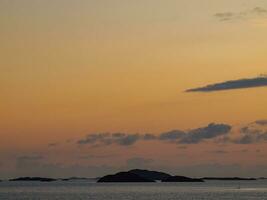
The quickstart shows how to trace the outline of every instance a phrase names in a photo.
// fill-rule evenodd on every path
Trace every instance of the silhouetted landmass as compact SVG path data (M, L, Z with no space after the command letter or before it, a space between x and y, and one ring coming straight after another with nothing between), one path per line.
M163 180L168 178L172 176L171 175L163 172L153 171L145 170L137 169L133 169L135 170L131 170L128 172L133 173L141 177L152 180Z
M112 175L108 175L101 178L96 182L155 182L155 181L150 179L144 178L136 174L129 172L119 172L119 173Z
M57 180L64 181L88 181L95 182L100 178L92 178L78 177L72 177L68 178L62 178Z
M205 177L202 179L207 180L215 180L230 181L253 181L258 179L255 178L248 178L232 177Z
M168 177L167 179L162 180L162 182L204 182L204 180L202 179L195 178L191 178L183 176L170 176L172 177Z
M63 178L58 180L67 181L73 181L86 180L91 180L93 179L82 177L71 177L67 178Z
M46 182L50 182L58 180L56 179L50 178L36 177L21 177L17 178L8 180L11 181L35 181Z

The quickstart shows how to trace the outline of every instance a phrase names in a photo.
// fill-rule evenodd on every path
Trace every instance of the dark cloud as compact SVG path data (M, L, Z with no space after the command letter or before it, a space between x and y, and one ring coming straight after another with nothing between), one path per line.
M220 136L228 134L231 130L232 127L230 125L222 124L217 124L211 123L206 127L195 129L190 131L179 140L180 145L181 144L194 144L199 143L204 140L208 139L212 139L217 137Z
M232 139L232 142L238 144L251 144L258 143L262 142L267 141L267 131L264 129L255 128L252 123L252 126L246 126L241 128L240 130L240 134L238 138Z
M240 89L250 88L257 87L267 86L267 76L262 76L254 78L246 79L233 80L220 83L213 84L202 87L194 88L186 90L185 92L211 92L227 90Z
M123 146L130 146L141 140L147 141L152 140L156 140L157 138L157 136L152 134L146 133L148 134L141 134L135 133L137 134L118 133L101 133L97 134L92 134L85 136L87 137L78 141L78 144L85 145L83 144L96 145L110 145L115 144Z
M160 140L174 141L183 137L183 135L184 137L186 133L182 131L178 130L175 130L171 131L160 134L159 139Z
M215 140L216 143L223 144L253 144L265 142L267 141L267 128L264 124L266 123L264 121L260 121L258 124L256 120L256 122L249 123L248 125L242 127L234 131L238 134L228 134Z
M233 140L234 143L239 144L250 144L258 142L258 138L252 135L245 135L237 139Z
M86 144L97 145L109 145L116 144L124 146L128 146L132 145L137 142L137 141L146 138L147 140L149 136L151 139L151 136L149 135L145 135L135 134L117 133L101 133L97 134L92 134L85 136L87 137L78 141L78 144L82 145Z
M266 125L267 127L267 120L259 120L255 121L255 124L259 125L264 126Z
M140 135L138 134L129 134L131 135L126 135L118 139L117 142L119 144L125 146L133 145L135 143L140 139Z
M108 133L101 133L97 134L91 134L86 136L86 138L78 141L79 144L94 144L99 141L102 143L107 143L108 138L110 138L110 134ZM113 137L115 138L118 136Z
M267 14L267 10L265 8L259 7L255 7L255 8L239 12L223 12L215 13L214 16L215 17L219 20L221 21L225 21L241 19L246 19L254 16L263 16Z

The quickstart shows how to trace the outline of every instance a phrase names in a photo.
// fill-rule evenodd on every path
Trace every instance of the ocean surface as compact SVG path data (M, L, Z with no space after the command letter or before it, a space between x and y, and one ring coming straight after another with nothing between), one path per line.
M267 200L267 180L258 180L256 181L207 181L204 183L129 183L98 183L87 181L74 181L38 182L10 182L6 181L0 182L0 200L255 200Z

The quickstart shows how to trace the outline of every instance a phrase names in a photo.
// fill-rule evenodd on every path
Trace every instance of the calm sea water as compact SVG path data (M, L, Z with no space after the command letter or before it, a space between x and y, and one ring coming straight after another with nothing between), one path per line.
M267 180L259 180L257 181L240 181L242 182L234 181L208 181L204 183L152 183L116 184L112 183L108 184L104 183L97 183L85 181L76 181L64 182L60 181L47 183L31 182L0 182L0 199L3 200L177 200L255 200L267 200ZM241 188L238 187L240 183Z

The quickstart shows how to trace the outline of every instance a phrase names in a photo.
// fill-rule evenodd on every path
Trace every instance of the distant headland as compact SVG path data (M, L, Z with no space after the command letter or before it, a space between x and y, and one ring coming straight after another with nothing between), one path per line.
M11 181L35 181L46 182L50 182L58 180L56 179L50 178L36 177L21 177L17 178L8 180Z

